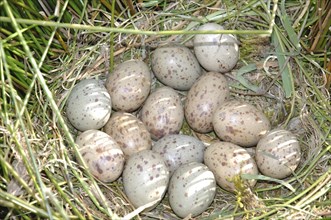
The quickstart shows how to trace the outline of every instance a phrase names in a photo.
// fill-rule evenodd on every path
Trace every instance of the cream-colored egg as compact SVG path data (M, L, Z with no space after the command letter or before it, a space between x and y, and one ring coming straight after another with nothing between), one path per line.
M161 154L165 161L168 167L171 175L179 167L184 164L192 162L203 162L203 158L205 146L202 142L195 137L181 134L174 134L170 135L167 135L155 142L153 146L153 151Z
M166 85L178 90L188 90L202 73L200 65L195 57L191 51L187 48L183 46L177 45L169 45L157 48L153 53L151 63L154 74L160 81Z
M217 108L214 113L212 122L213 124L214 130L218 137L225 141L234 143L239 145L243 147L250 147L256 145L263 135L265 135L269 131L271 127L268 118L264 115L262 111L258 110L255 106L245 102L236 100L232 100L224 103Z
M235 191L235 186L233 182L234 178L243 174L258 175L258 169L254 160L247 151L243 148L237 145L227 142L223 142L219 141L211 144L206 150L204 156L204 162L208 167L214 174L218 185L226 190L231 191ZM247 183L252 187L256 184L256 180L252 179L253 180L247 180Z
M171 178L169 185L169 202L173 210L179 217L184 218L190 215L194 217L200 214L206 210L210 205L213 201L216 194L216 182L213 173L209 170L207 166L201 163L193 162L181 166L175 171Z
M200 64L208 71L212 71L217 72L224 73L228 72L234 68L238 61L239 57L239 49L238 42L235 36L231 34L197 34L194 38L194 48L195 54ZM206 23L198 28L198 30L225 30L221 25L214 23Z
M112 99L112 109L119 111L131 112L137 109L141 106L148 96L150 92L151 82L151 74L149 69L147 65L143 61L135 60L129 60L118 65L109 75L106 82L106 87Z
M146 210L152 210L162 199L167 189L169 181L169 171L161 156L157 153L150 150L143 150L131 156L127 161L122 175L123 181L124 190L126 195L135 208L145 205L150 204L152 205Z
M111 114L112 105L110 96L102 82L94 79L85 79L76 84L72 90L67 100L66 107L66 114L71 124L77 129L81 131L85 131L91 129L99 129L103 127L108 120Z
M155 90L147 99L142 108L140 112L140 118L147 128L147 130L151 133L151 137L155 140L157 140L168 134L177 134L180 130L183 123L184 116L184 112L180 97L178 93L173 89L169 87L160 87Z
M274 129L268 133L261 139L257 145L255 158L259 169L264 175L269 176L275 178L282 179L292 174L300 163L301 156L301 152L300 145L298 141L294 135L290 132L286 130L280 129Z
M192 129L196 131L201 133L205 133L209 132L213 130L212 119L214 111L216 110L218 106L223 104L229 95L229 89L228 84L226 78L222 74L213 72L209 72L202 75L193 85L189 91L186 98L185 105L185 117L187 122Z
M119 178L122 173L124 165L125 160L124 155L120 147L112 137L105 133L101 131L97 130L87 130L79 135L76 139L76 143L79 147L79 151L88 167L92 175L93 175L100 180L106 182L112 182Z
M127 157L136 153L143 150L151 149L152 143L151 136L146 127L138 118L133 115L129 113L121 112L116 112L112 114L109 120L104 127L104 131L112 137L120 146L126 156Z

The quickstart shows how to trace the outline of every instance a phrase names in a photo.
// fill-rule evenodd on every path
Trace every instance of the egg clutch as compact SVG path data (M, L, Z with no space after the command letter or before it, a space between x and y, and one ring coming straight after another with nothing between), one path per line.
M101 181L109 183L122 178L124 191L131 204L136 208L145 206L145 210L153 210L168 192L169 203L175 214L183 218L189 215L196 216L205 211L213 201L216 194L216 185L230 192L237 191L233 180L244 174L252 175L253 179L243 180L249 187L254 187L257 181L254 176L260 174L274 178L282 179L292 175L300 162L301 154L299 143L292 133L281 128L272 128L268 119L258 108L251 104L231 97L226 77L222 74L234 68L239 58L239 47L235 36L228 34L198 34L193 38L194 51L180 45L165 45L152 51L150 66L139 60L131 60L118 64L108 76L105 82L94 79L84 79L76 84L68 97L66 105L66 115L71 124L80 132L76 139L79 151L91 174ZM220 140L207 144L201 141L197 137L181 134L184 120L194 132L201 133L214 132ZM212 23L201 25L198 30L223 30L222 26ZM256 146L255 155L251 154L245 149ZM154 80L158 80L158 86L152 86Z

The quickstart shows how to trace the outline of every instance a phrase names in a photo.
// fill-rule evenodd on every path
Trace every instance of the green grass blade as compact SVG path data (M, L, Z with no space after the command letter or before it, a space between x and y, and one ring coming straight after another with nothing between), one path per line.
M280 9L281 13L280 17L283 24L283 26L288 36L294 47L296 52L300 52L299 51L301 48L299 41L298 36L295 32L290 21L289 17L286 12L285 7L285 0L282 0Z
M246 73L250 72L257 69L255 64L248 64L248 65L241 67L236 74L236 78L243 86L252 91L257 92L255 93L261 92L261 89L257 86L251 83L246 79L242 76Z
M261 35L265 35L269 36L272 32L269 30L218 30L212 31L194 30L190 31L184 30L176 30L154 31L148 31L131 29L121 28L116 28L97 26L86 25L78 24L62 23L58 23L51 21L47 21L33 20L29 19L15 18L16 22L19 24L35 24L41 26L57 27L66 28L70 28L79 30L83 30L93 32L105 32L124 33L131 34L154 35L161 35L165 36L174 35L183 35L206 34L246 34ZM10 18L2 16L0 16L0 22L11 22Z
M272 35L272 41L275 46L275 50L279 65L281 75L282 79L282 84L285 94L286 98L287 98L291 97L294 86L292 71L289 61L289 57L285 55L288 53L288 52L282 39L281 34L277 27L275 25Z
M20 198L14 196L8 193L1 190L0 191L0 203L6 201L7 201L7 207L15 208L16 207L20 207L38 216L43 218L47 218L49 217L49 213L46 212L42 209L32 204L31 204L24 200ZM60 220L60 218L56 217L56 214L54 214L56 220Z

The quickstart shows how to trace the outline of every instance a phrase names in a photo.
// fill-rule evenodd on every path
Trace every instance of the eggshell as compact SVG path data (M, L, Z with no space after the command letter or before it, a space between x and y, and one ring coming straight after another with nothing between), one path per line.
M153 53L151 63L154 74L158 79L160 81L166 85L178 90L188 90L201 74L201 68L196 58L191 51L187 48L183 46L175 45L168 45L161 47L157 48Z
M135 60L129 60L118 65L109 75L106 82L106 87L112 99L112 106L114 110L119 111L131 112L139 108L146 99L150 92L151 82L151 75L150 71L148 67L143 61Z
M93 175L100 180L106 182L112 182L116 180L121 174L123 170L125 160L124 155L121 149L114 139L107 134L101 131L97 130L87 130L79 135L76 139L76 144L78 145L80 154L81 154L92 175Z
M165 136L154 143L153 147L153 151L161 154L165 161L168 167L171 174L179 167L183 164L194 162L203 162L203 158L205 146L201 141L194 137L186 135L180 134L169 135Z
M212 203L216 193L216 183L215 178L212 172L203 163L192 162L181 166L176 170L171 178L169 185L169 202L173 210L179 217L184 218L191 214L191 217L195 217L205 211L210 205Z
M171 134L175 134L179 132L181 128L183 122L184 116L184 112L182 104L179 96L177 92L173 89L169 87L160 87L155 90L147 99L142 108L140 112L140 118L147 128L147 129L151 134L152 139L157 140L166 135Z
M258 170L255 161L245 149L241 147L231 143L218 141L211 144L206 150L204 156L204 162L208 167L214 174L218 185L226 190L231 191L235 191L235 187L232 181L235 176L243 174L247 174L258 175ZM256 180L252 179L253 180L246 180L248 184L252 187L256 184Z
M111 114L111 110L112 106L111 102L111 98L102 82L94 79L85 79L76 84L72 90L67 100L66 105L66 114L71 124L77 129L81 131L85 131L91 129L99 129L103 127L108 120Z
M152 148L152 143L151 136L146 127L140 120L133 115L129 113L121 112L116 112L112 114L109 120L104 127L104 131L112 137L119 145L123 151L126 156L129 156L143 150L150 149Z
M259 110L254 106L248 103L242 101L232 100L224 103L217 108L214 113L212 122L215 131L218 137L225 141L234 143L239 145L243 147L250 147L256 145L263 135L264 135L271 129L270 123L267 117Z
M228 72L234 68L238 61L239 57L239 48L236 37L231 34L197 34L194 38L194 51L197 58L200 64L208 71L212 71L217 72L224 73ZM198 28L198 30L225 30L222 26L215 23L206 23Z
M169 171L161 156L157 153L150 150L143 150L133 155L128 159L123 172L123 184L125 193L128 198L135 208L148 204L155 202L153 205L146 210L150 210L157 206L165 194L168 186L169 180Z
M300 163L301 156L301 152L300 145L298 141L295 136L290 132L286 130L280 129L275 129L263 136L257 145L255 158L259 169L264 175L275 178L282 179L292 174Z
M189 91L186 98L185 105L185 117L187 122L192 129L196 131L201 133L205 133L209 132L213 130L212 120L213 114L217 107L225 102L229 95L229 89L226 78L221 74L213 72L209 72L202 75L193 85Z

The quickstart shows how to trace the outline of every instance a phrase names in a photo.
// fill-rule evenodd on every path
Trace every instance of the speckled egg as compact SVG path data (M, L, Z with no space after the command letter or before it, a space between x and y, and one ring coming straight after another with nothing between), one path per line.
M129 60L118 65L109 75L106 82L106 87L112 99L112 108L117 111L131 112L139 108L149 95L151 86L151 75L150 71L148 67L143 61L135 60Z
M201 163L193 162L181 166L176 170L170 180L168 194L169 192L169 203L175 214L182 218L189 216L194 217L200 214L206 210L210 205L212 203L216 193L216 182L213 173L209 170L207 166Z
M153 147L153 151L161 154L165 161L168 167L171 175L180 165L188 163L193 162L203 162L203 158L205 146L202 142L195 137L181 134L173 134L165 136L154 143Z
M67 100L66 105L66 114L71 124L77 129L81 131L92 129L99 129L105 125L109 118L111 114L112 103L111 102L111 98L102 82L98 80L92 79L85 79L76 84L72 90Z
M173 89L169 87L160 87L155 90L147 99L142 108L140 112L140 118L147 128L147 129L151 134L152 139L157 140L166 135L171 134L175 134L179 132L183 123L184 116L184 112L182 104L180 98L179 94Z
M101 131L97 130L87 130L79 135L76 139L76 144L78 145L80 154L85 162L91 173L93 175L100 180L106 182L112 182L116 180L122 173L124 165L125 160L124 155L121 149L114 139L107 134Z
M237 145L227 142L223 142L219 141L211 144L206 150L204 156L204 162L208 167L214 174L218 185L226 190L231 191L235 191L235 187L232 181L235 176L243 174L247 174L258 175L258 169L254 160L247 151L243 148ZM246 180L251 187L252 187L256 184L256 180L252 179L253 180Z
M175 45L167 45L169 46L158 47L153 53L151 62L153 71L158 80L164 84L178 90L188 90L193 84L201 74L201 68L196 58L191 51L187 48L183 46Z
M133 155L128 159L124 169L122 177L123 181L124 190L126 195L135 208L151 203L151 207L146 210L152 210L162 199L167 189L169 181L169 171L161 156L157 153L150 150L143 150Z
M120 146L124 153L127 157L140 151L152 148L152 143L151 136L146 127L138 118L133 115L129 113L121 112L116 112L112 114L109 120L103 128L105 132L111 136Z
M295 136L290 132L286 130L280 129L274 129L261 138L257 145L255 158L259 169L264 175L275 178L282 179L292 174L300 163L301 155L300 145L298 141Z
M193 85L189 91L186 98L185 107L185 117L187 122L192 129L196 131L201 133L205 133L209 132L213 130L212 119L214 112L218 106L225 102L229 95L229 89L227 81L225 77L221 74L213 72L209 72L202 75Z
M194 38L194 51L197 58L199 62L207 71L211 71L224 73L228 72L234 68L238 61L239 57L239 49L238 42L235 36L231 34L197 34ZM206 23L198 28L198 30L225 30L221 25L214 23Z
M267 117L259 110L254 106L248 103L242 101L232 100L226 102L218 107L215 112L212 120L214 129L219 138L225 141L234 143L239 145L243 147L250 147L256 145L263 135L265 135L270 129L270 123Z

